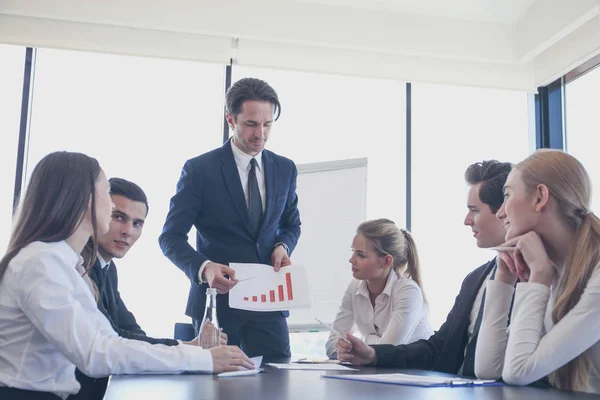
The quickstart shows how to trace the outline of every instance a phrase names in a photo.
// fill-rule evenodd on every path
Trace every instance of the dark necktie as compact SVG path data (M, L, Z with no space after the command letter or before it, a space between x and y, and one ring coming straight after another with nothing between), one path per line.
M255 236L257 235L260 227L263 212L262 209L262 202L256 175L257 171L257 162L255 158L252 158L250 163L251 167L248 178L248 206L250 225L250 229Z
M486 294L486 288L484 288L479 310L477 316L473 331L466 348L464 361L460 371L459 370L459 375L469 377L475 377L474 367L474 363L476 346L478 333L481 325L483 314L485 302ZM494 265L490 279L494 279L497 266ZM483 281L483 285L487 285L487 279Z

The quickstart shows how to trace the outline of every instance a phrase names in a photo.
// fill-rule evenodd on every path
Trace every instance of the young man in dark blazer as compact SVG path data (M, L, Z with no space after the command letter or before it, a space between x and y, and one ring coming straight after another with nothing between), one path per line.
M274 122L279 116L281 107L276 91L264 81L253 78L244 78L234 84L226 93L226 119L233 136L221 147L187 161L184 166L159 241L163 253L189 277L191 283L186 312L192 319L197 332L205 310L206 290L209 286L218 290L217 309L219 323L227 333L229 344L239 345L248 356L262 356L273 359L290 356L288 327L286 322L287 312L258 312L230 309L228 303L228 292L236 283L234 270L228 267L229 262L268 264L276 270L291 264L290 256L300 236L300 222L296 189L297 168L291 160L264 149ZM192 226L196 228L196 250L189 245L187 236Z
M338 359L357 365L375 364L376 366L433 370L466 376L474 376L474 353L483 310L485 291L485 281L495 273L496 260L495 258L470 273L464 280L459 293L445 323L428 339L405 345L376 345L370 346L350 335L346 336L353 344L347 346L345 342L338 341ZM495 214L503 203L503 187L512 165L493 160L475 163L467 169L465 176L469 189L467 203L468 213L463 223L472 229L478 248L488 248L498 246L504 242L505 231L502 222Z
M98 252L96 261L89 273L98 290L98 308L106 317L120 337L148 342L152 344L162 344L170 346L180 345L179 341L172 339L158 339L147 336L137 322L134 316L127 308L119 293L117 269L112 259L122 259L140 237L148 211L148 202L144 191L135 183L119 178L109 179L111 199L114 205L109 231L98 238ZM69 399L102 399L106 388L108 378L89 378L76 369L76 376L82 387L77 395L69 397ZM223 335L223 343L226 343L226 335Z

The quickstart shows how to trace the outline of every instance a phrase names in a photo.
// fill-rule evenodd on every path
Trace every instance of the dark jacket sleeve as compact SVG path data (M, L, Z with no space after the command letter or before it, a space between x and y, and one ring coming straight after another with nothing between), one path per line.
M197 283L197 275L201 265L207 261L207 257L192 247L188 241L188 234L199 214L202 207L202 181L201 176L193 160L188 160L185 164L178 182L175 195L171 198L169 211L161 234L158 241L164 255L187 275L192 283Z
M163 344L171 346L180 344L178 341L171 339L160 339L148 337L137 322L134 316L127 308L119 293L118 286L118 275L115 265L110 265L107 272L108 276L100 294L101 298L98 304L98 308L106 317L117 334L121 337L129 339L144 341L153 344ZM104 302L110 304L112 312L105 307Z
M451 322L461 294L459 294L452 309L443 325L427 340L423 339L406 345L372 345L376 352L377 360L376 365L390 367L420 369L429 370L433 369L436 362L444 347L448 338Z
M144 335L146 334L139 325L136 320L134 316L127 308L121 297L119 292L117 290L116 297L118 314L117 315L119 328L133 333Z
M296 246L300 235L301 230L300 225L301 225L298 207L298 197L296 191L296 185L298 172L296 167L293 163L293 174L284 210L279 222L276 242L282 242L287 245L291 254Z
M443 325L428 340L421 340L405 345L372 345L376 352L377 359L376 366L431 370L435 368L444 349L451 341L454 346L463 348L452 349L449 353L460 355L464 350L468 325L468 319L463 315L465 306L463 302L468 300L478 289L477 283L480 270L487 266L483 265L468 275L463 282L454 304ZM461 366L462 360L451 360L453 364ZM454 368L440 368L446 372ZM471 309L472 304L467 308Z
M163 344L169 346L174 346L180 344L177 340L166 338L154 338L147 336L141 329L138 331L131 331L117 325L114 322L109 316L105 314L110 323L117 334L121 337L128 339L143 341L147 342L151 344Z

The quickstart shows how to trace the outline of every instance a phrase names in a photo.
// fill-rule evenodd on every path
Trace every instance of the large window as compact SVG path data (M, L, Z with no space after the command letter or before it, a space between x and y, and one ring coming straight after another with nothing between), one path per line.
M470 164L487 159L496 159L501 161L518 162L529 154L527 94L522 92L426 84L413 84L412 92L412 228L418 248L424 275L424 286L430 305L430 316L434 329L438 329L452 306L462 281L469 272L495 256L492 251L477 248L471 230L462 224L466 215L466 186L463 173Z
M598 163L598 150L596 145L596 139L598 132L598 94L600 90L600 68L596 68L566 85L566 133L566 150L579 159L586 169L592 181L593 194L591 208L596 214L600 214L600 197L598 189L600 185L600 163Z
M331 322L339 309L343 293L352 276L349 261L352 241L357 225L365 219L384 217L394 220L400 227L404 227L406 210L405 205L406 148L405 123L405 83L391 80L373 79L304 72L244 67L234 67L232 82L247 76L266 80L278 93L282 106L282 115L274 126L267 148L294 161L298 165L333 162L351 159L367 159L366 188L356 183L344 192L332 193L337 200L328 197L321 200L307 202L299 183L299 205L301 217L308 214L305 207L326 208L310 211L322 216L318 221L304 219L298 248L310 242L311 257L302 261L308 269L311 288L311 309L292 311L288 323L294 326L315 324L314 316ZM325 354L324 344L329 332L292 335L292 352L294 356ZM360 198L364 211L356 223L343 225L333 223L333 215L339 209L351 213L350 208L356 197ZM361 174L360 169L356 169L354 174Z
M0 158L1 162L0 175L0 187L4 188L0 197L0 248L3 255L10 235L11 225L17 152L17 146L19 134L21 102L22 96L25 59L25 48L16 46L0 45Z
M405 120L405 83L391 80L372 79L303 72L244 67L234 67L232 81L245 77L255 77L266 80L278 93L282 106L282 114L273 129L267 148L291 159L297 164L304 164L366 157L368 161L367 192L366 206L367 218L387 217L393 220L400 226L405 226L405 177L406 173ZM339 262L348 263L346 257ZM348 258L350 247L348 242Z
M29 173L41 158L52 151L66 150L83 152L98 159L108 177L121 177L137 183L145 190L149 200L150 208L142 236L137 243L122 260L114 260L118 267L120 292L129 309L134 313L143 329L151 336L172 337L175 321L190 322L184 313L189 287L189 279L161 253L157 240L162 228L181 168L186 160L221 145L222 136L224 67L220 65L166 60L38 49L28 162ZM191 233L191 242L196 240Z

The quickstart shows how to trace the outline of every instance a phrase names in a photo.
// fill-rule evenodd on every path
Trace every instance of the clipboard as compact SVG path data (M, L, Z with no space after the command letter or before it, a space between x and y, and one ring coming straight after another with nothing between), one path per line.
M363 375L351 374L329 375L321 375L325 378L348 380L376 383L392 384L399 385L425 387L458 387L481 386L503 386L504 384L495 380L482 380L457 377L426 376L418 375L413 375L398 373L392 373L390 374L375 374Z

